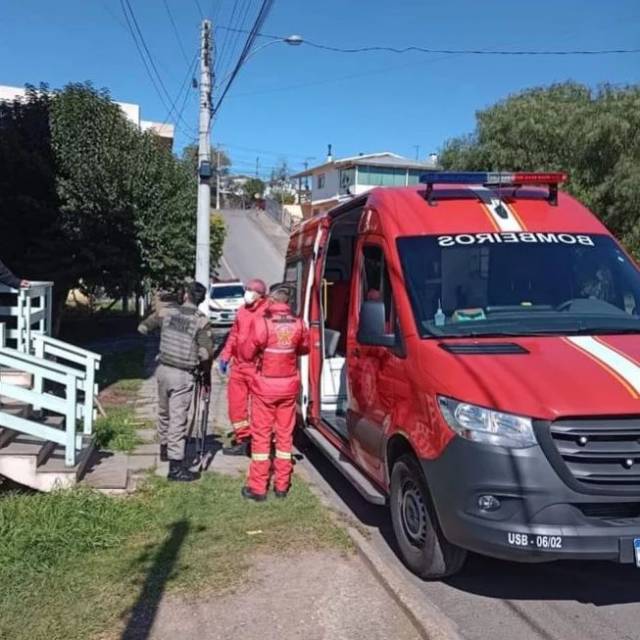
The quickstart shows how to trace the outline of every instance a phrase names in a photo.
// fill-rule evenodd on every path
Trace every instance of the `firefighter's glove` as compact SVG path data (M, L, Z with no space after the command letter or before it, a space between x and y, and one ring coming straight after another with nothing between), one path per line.
M218 369L221 375L226 375L228 371L228 361L224 360L219 360L218 363Z

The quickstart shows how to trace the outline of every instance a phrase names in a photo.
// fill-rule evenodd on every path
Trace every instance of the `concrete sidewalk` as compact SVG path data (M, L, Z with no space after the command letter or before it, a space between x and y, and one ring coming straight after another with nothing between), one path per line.
M282 554L259 555L253 558L248 578L238 589L221 594L165 595L161 601L150 635L140 636L154 640L171 640L177 637L211 640L333 640L417 640L424 637L415 627L402 609L389 595L359 555L312 549L292 556L287 554L286 540L282 540ZM236 476L245 475L248 464L248 458L225 457L219 449L220 437L231 429L227 415L226 380L213 371L210 428L214 436L213 459L208 471ZM137 412L140 419L151 420L155 418L157 396L155 376L151 373L140 390ZM166 463L156 462L157 474L166 474ZM146 362L151 371L154 367L154 355L150 350Z

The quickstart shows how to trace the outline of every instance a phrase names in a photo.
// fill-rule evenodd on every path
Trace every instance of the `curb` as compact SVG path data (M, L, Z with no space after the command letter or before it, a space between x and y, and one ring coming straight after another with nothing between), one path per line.
M352 527L347 527L347 531L359 554L375 577L400 607L411 621L425 640L463 640L462 636L457 632L451 621L425 599L424 595L406 580L393 566L386 563L374 548L358 530Z
M463 636L458 632L454 623L434 605L430 604L423 593L406 579L396 567L386 561L364 535L348 522L350 516L337 511L323 488L314 479L315 471L306 466L298 465L295 470L309 485L312 491L328 509L335 523L346 530L358 553L371 573L406 615L424 640L464 640Z

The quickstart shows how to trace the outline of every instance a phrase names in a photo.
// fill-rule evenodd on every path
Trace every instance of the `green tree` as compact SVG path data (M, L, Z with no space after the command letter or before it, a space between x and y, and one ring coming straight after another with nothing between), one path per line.
M211 215L210 224L210 245L211 249L210 254L210 260L212 268L213 269L217 267L222 256L224 243L226 238L227 228L223 217L218 213Z
M10 102L0 102L0 256L18 275L35 280L54 280L67 282L74 277L69 274L73 267L62 231L59 216L59 204L56 186L55 162L51 145L51 135L49 121L50 97L44 85L39 92L33 87L28 87L25 100Z
M594 90L576 83L563 83L544 88L534 88L513 96L477 114L477 127L472 135L448 141L440 155L444 169L564 171L570 176L565 188L592 209L613 232L623 241L636 257L640 256L640 86L618 87L604 86Z
M244 198L250 205L256 200L256 193L261 198L263 197L265 189L265 183L258 178L249 178L242 186L242 190Z
M195 256L195 238L197 179L188 163L176 159L152 133L142 133L130 123L105 90L97 90L88 84L72 84L57 92L30 89L25 100L0 105L0 251L3 258L17 273L27 278L54 280L57 299L60 304L66 299L68 290L80 284L88 293L106 289L113 297L141 290L142 286L174 284L192 273ZM214 251L219 256L224 233L217 222Z

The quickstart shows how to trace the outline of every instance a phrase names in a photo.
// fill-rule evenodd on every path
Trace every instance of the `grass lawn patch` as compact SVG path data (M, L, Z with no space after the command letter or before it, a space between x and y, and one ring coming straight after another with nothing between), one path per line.
M108 407L106 411L108 415L98 418L95 424L94 429L97 448L105 450L128 452L133 451L142 441L137 432L140 422L135 416L133 407Z
M96 446L100 449L128 452L133 451L142 441L136 430L144 425L136 417L133 403L142 383L144 372L144 347L140 346L123 351L111 352L104 354L98 377L98 382L101 389L100 399L107 415L97 419L95 426Z
M325 548L350 550L348 535L332 522L329 514L301 480L296 481L288 499L256 504L240 498L241 479L207 473L199 482L184 486L153 478L135 495L124 498L107 497L87 490L73 490L51 494L31 495L13 494L0 501L0 637L15 640L82 640L97 636L119 638L134 609L137 617L153 609L163 592L217 592L237 586L245 576L252 552L271 552L285 555L292 562L298 550Z
M98 383L101 390L105 390L108 402L111 396L124 396L129 399L134 398L140 388L144 375L144 358L145 354L143 346L138 346L127 350L104 353L98 375Z

